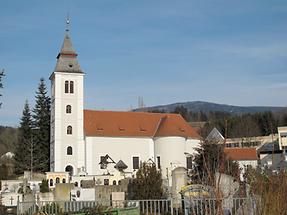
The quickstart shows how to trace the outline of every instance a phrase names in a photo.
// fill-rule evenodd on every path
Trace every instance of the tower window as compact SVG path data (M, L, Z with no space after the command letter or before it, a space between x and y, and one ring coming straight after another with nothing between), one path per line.
M67 105L66 108L66 113L71 113L71 109L72 109L71 105Z
M74 82L72 81L70 81L70 93L74 93Z
M72 176L73 174L73 167L70 165L68 165L67 167L66 165L65 172L69 172L69 175Z
M70 146L68 147L67 148L67 155L72 155L73 153L72 147Z
M71 135L72 133L72 126L68 126L67 129L67 134Z
M65 93L69 93L69 81L65 81Z

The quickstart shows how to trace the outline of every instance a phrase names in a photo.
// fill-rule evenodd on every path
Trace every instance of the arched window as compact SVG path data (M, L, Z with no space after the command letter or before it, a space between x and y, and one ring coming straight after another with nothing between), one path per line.
M66 183L66 179L64 177L62 180L62 183Z
M72 147L70 146L68 147L67 148L67 155L72 155L73 153Z
M69 93L69 81L65 81L65 93Z
M50 179L49 187L50 185L50 187L53 186L53 179Z
M72 81L70 81L70 93L74 93L74 82Z
M114 180L113 183L113 185L116 185L116 180Z
M60 183L60 178L58 176L56 179L56 184Z
M73 174L73 167L69 165L67 167L66 165L65 172L69 172L69 175L72 176Z
M71 105L67 105L66 108L66 113L71 113L71 109L72 109Z
M67 129L67 134L70 134L71 136L72 132L72 126L68 126Z
M76 182L74 183L75 187L78 187L78 182Z

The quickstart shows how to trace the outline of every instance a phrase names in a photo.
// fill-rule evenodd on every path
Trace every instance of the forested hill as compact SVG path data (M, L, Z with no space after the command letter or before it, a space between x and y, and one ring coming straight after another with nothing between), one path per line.
M175 113L181 114L186 121L191 122L193 127L195 126L194 122L199 122L196 129L202 137L206 137L215 126L220 132L228 137L241 137L264 136L277 133L277 126L287 126L287 107L268 107L264 106L252 107L247 107L226 105L197 101L194 102L178 103L167 105L150 107L134 110L137 111L158 112Z
M271 111L272 112L276 112L281 111L285 109L287 110L287 107L264 106L238 106L222 104L200 101L190 101L192 102L172 103L174 104L162 105L158 106L146 107L143 109L137 109L134 111L143 111L141 110L152 112L157 111L170 112L174 112L176 108L181 106L187 109L188 112L200 112L207 113L212 111L213 112L224 112L232 114L256 113L263 112Z
M10 151L14 152L16 144L17 144L18 138L18 130L17 128L2 126L0 126L0 156L4 154L9 151Z

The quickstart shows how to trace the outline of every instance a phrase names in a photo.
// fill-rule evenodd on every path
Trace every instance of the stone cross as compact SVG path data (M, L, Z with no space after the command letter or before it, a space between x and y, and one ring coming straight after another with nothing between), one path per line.
M11 207L13 204L13 200L15 199L11 196L10 200L11 202Z

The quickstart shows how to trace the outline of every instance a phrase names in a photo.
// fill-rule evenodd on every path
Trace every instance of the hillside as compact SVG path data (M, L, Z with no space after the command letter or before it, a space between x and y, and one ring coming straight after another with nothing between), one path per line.
M0 156L4 154L9 151L11 151L13 152L17 143L18 135L18 129L16 128L0 126Z
M162 110L166 112L172 112L174 111L176 107L182 106L188 110L186 111L197 112L202 112L207 113L211 111L228 112L226 113L236 114L253 113L270 111L272 112L276 112L280 111L287 110L287 107L265 106L238 106L222 104L200 101L190 101L192 102L172 103L174 104L162 105L158 106L146 107L143 109L137 109L134 111L151 111Z

